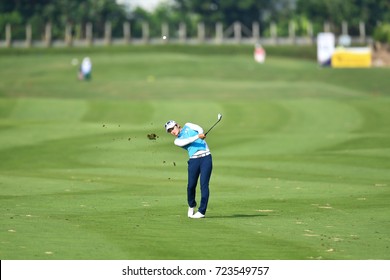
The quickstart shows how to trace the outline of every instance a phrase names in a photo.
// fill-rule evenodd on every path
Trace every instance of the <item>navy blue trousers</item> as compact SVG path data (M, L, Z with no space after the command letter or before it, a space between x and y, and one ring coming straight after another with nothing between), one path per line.
M188 159L188 176L187 195L188 205L193 208L197 205L196 200L196 188L199 177L200 177L200 182L201 198L200 205L198 209L200 213L204 214L206 213L209 197L209 183L212 171L212 158L211 154L204 157L192 159Z

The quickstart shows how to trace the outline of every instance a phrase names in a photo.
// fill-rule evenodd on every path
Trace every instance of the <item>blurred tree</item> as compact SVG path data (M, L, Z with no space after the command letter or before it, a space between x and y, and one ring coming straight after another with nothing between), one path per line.
M62 39L64 35L65 25L69 23L76 25L76 30L80 30L77 35L80 37L84 37L85 25L88 21L94 25L93 28L94 34L99 37L102 37L104 33L104 26L106 21L112 21L113 36L123 36L122 24L126 18L126 13L124 8L117 4L115 0L18 0L0 1L0 30L4 30L5 24L11 23L14 29L14 25L18 25L16 28L22 28L23 32L16 34L13 31L13 37L19 39L24 39L24 25L27 23L32 23L33 27L33 37L40 37L44 32L44 26L47 22L52 24L52 34L54 39L58 38ZM19 17L15 16L17 13Z
M336 32L340 32L341 22L344 20L348 22L351 28L352 34L355 35L358 33L358 26L360 21L363 21L366 25L367 30L370 35L379 21L390 21L390 0L297 0L297 13L305 16L310 20L314 22L328 22L332 24Z
M4 39L4 35L6 26L7 24L11 24L12 28L12 37L15 38L19 37L24 36L25 32L24 28L21 28L23 21L23 19L21 15L18 11L11 11L13 12L4 13L0 13L0 31L1 39Z
M385 44L390 45L390 24L380 24L375 30L373 36L376 42L384 43Z
M0 35L3 32L6 24L11 24L12 28L12 39L21 39L25 37L25 25L28 21L29 18L33 17L34 14L41 15L44 6L50 2L49 0L38 0L34 1L24 0L9 0L5 1L0 1Z
M288 0L276 0L272 1L266 0L242 0L238 1L234 0L175 0L174 9L182 14L196 14L199 20L205 23L209 31L213 34L216 22L220 22L227 28L237 21L238 21L251 30L253 22L259 22L262 27L261 32L265 30L264 26L269 26L269 22L282 20L289 17L293 10L294 1Z
M0 37L4 37L5 24L10 23L12 27L12 34L14 39L25 39L25 24L31 23L33 28L33 38L39 39L43 36L45 23L52 23L52 33L53 39L63 39L65 26L68 22L74 26L74 35L79 38L85 38L85 28L87 21L92 23L95 37L103 37L105 21L110 21L112 25L112 37L119 37L123 36L123 22L127 20L132 21L132 36L141 36L141 20L149 22L151 36L161 36L161 23L169 24L170 35L175 37L180 22L186 23L188 36L196 36L197 23L201 22L205 23L206 31L206 36L214 35L216 22L221 22L225 30L237 21L243 24L250 30L253 22L259 22L261 34L269 34L269 28L271 21L278 24L278 34L284 36L288 33L288 25L291 20L295 21L298 34L303 34L309 22L313 25L315 33L322 31L324 22L332 23L333 31L337 33L341 32L341 22L345 20L349 25L349 31L351 35L359 34L359 21L366 22L366 34L372 34L378 23L390 22L390 0L245 0L173 0L173 7L162 3L154 12L149 12L140 8L130 11L126 11L125 7L117 4L115 0L0 0Z
M169 34L164 34L170 37L178 37L178 31L180 23L185 23L186 27L187 35L188 36L196 37L197 15L193 13L183 13L171 8L173 7L168 4L161 2L152 13L140 7L135 8L135 10L131 12L131 17L132 25L134 26L133 31L134 36L141 37L142 32L141 29L141 24L145 21L149 23L150 35L153 36L158 37L162 35L162 25L167 24L169 28Z

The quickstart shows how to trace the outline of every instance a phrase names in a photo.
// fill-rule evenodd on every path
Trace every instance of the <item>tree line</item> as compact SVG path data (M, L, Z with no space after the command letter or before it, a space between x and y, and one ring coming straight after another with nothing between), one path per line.
M113 37L123 37L123 22L130 22L132 36L136 37L142 34L142 22L149 22L151 37L161 35L161 27L163 23L168 24L170 30L175 31L180 23L185 23L188 36L194 36L197 31L197 24L202 21L206 27L206 36L210 36L215 30L215 23L219 22L227 27L238 21L250 28L253 22L258 22L261 27L260 32L262 36L269 36L269 25L276 22L279 36L287 35L289 22L294 21L297 36L306 34L308 23L312 25L314 34L323 31L324 23L328 23L333 32L340 34L342 21L348 22L349 35L359 35L359 22L365 22L366 34L374 34L379 26L387 26L390 22L390 0L384 0L239 0L173 0L169 3L162 3L154 11L150 12L139 7L127 7L119 4L114 0L9 0L0 2L0 40L4 40L4 32L6 24L12 24L12 39L23 39L25 35L25 26L29 23L32 27L33 39L42 39L45 23L51 23L53 39L63 38L65 25L72 24L74 38L83 38L87 22L92 22L94 36L101 37L104 32L104 27L106 20L111 22Z

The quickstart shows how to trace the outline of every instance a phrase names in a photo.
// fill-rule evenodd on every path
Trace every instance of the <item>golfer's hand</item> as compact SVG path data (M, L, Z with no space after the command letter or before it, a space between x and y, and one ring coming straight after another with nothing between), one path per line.
M198 134L198 137L201 139L205 139L206 137L206 135L202 133L203 134Z

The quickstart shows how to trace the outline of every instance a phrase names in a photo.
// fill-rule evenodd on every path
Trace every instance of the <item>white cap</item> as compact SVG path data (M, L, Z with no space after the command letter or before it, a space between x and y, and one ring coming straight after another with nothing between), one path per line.
M173 120L169 120L167 123L166 121L165 128L168 133L168 130L172 128L178 124L174 121Z

